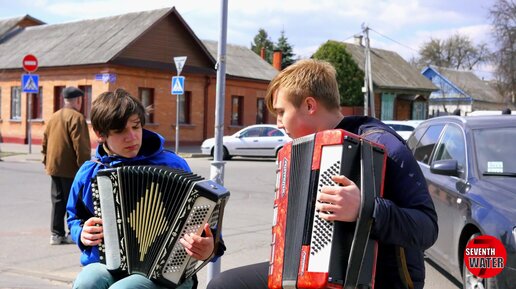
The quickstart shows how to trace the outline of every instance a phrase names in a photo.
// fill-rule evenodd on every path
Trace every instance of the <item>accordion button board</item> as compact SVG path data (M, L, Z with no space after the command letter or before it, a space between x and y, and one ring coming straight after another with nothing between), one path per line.
M104 240L98 247L101 262L105 264L109 270L130 274L141 274L166 286L176 287L197 272L208 260L199 265L197 260L189 256L179 241L182 236L190 233L201 234L205 224L209 223L211 227L221 228L224 207L229 197L229 193L225 188L210 180L205 180L200 176L178 169L160 166L126 166L100 170L92 182L92 187L95 215L103 220Z

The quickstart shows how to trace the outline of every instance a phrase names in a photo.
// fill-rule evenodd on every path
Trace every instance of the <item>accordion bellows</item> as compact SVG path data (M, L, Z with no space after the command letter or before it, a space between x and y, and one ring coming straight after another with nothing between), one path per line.
M201 234L205 223L209 223L212 228L217 226L219 233L222 223L223 210L230 193L223 187L212 181L182 170L159 166L125 166L123 167L100 170L92 183L93 198L95 215L103 219L104 240L99 246L100 261L113 271L129 274L141 274L166 286L175 287L197 272L208 260L199 265L197 260L188 255L179 241L184 234L192 233ZM216 237L216 247L220 238Z

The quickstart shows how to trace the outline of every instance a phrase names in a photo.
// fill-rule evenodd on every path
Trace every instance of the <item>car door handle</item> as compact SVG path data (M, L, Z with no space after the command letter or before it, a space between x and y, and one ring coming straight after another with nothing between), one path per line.
M255 140L252 142L258 142L260 140Z

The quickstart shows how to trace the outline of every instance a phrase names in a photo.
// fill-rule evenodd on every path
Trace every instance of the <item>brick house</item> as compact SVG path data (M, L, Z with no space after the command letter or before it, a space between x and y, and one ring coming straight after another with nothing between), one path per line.
M139 97L146 106L151 105L154 109L148 117L146 127L163 135L168 145L175 143L176 105L176 96L171 95L171 77L177 75L173 59L177 56L188 56L181 75L185 77L185 94L178 99L181 111L179 115L179 141L181 145L198 144L214 134L217 43L213 41L201 41L194 33L174 7L156 10L139 12L103 18L48 25L29 16L0 20L0 142L27 143L29 138L28 133L30 127L32 144L41 143L46 120L62 106L61 91L67 86L77 86L86 92L83 111L88 120L92 101L102 92L122 88ZM250 124L275 122L267 115L264 98L268 84L278 71L248 48L235 45L227 45L224 133L230 134ZM22 59L27 53L38 57L39 94L21 93ZM96 139L90 127L90 136L94 147Z

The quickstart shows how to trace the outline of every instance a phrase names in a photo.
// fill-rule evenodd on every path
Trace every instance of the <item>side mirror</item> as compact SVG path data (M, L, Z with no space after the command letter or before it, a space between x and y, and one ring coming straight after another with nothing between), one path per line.
M430 167L430 171L435 174L443 175L452 176L458 177L459 175L458 163L457 160L450 159L448 160L439 160L432 163Z

